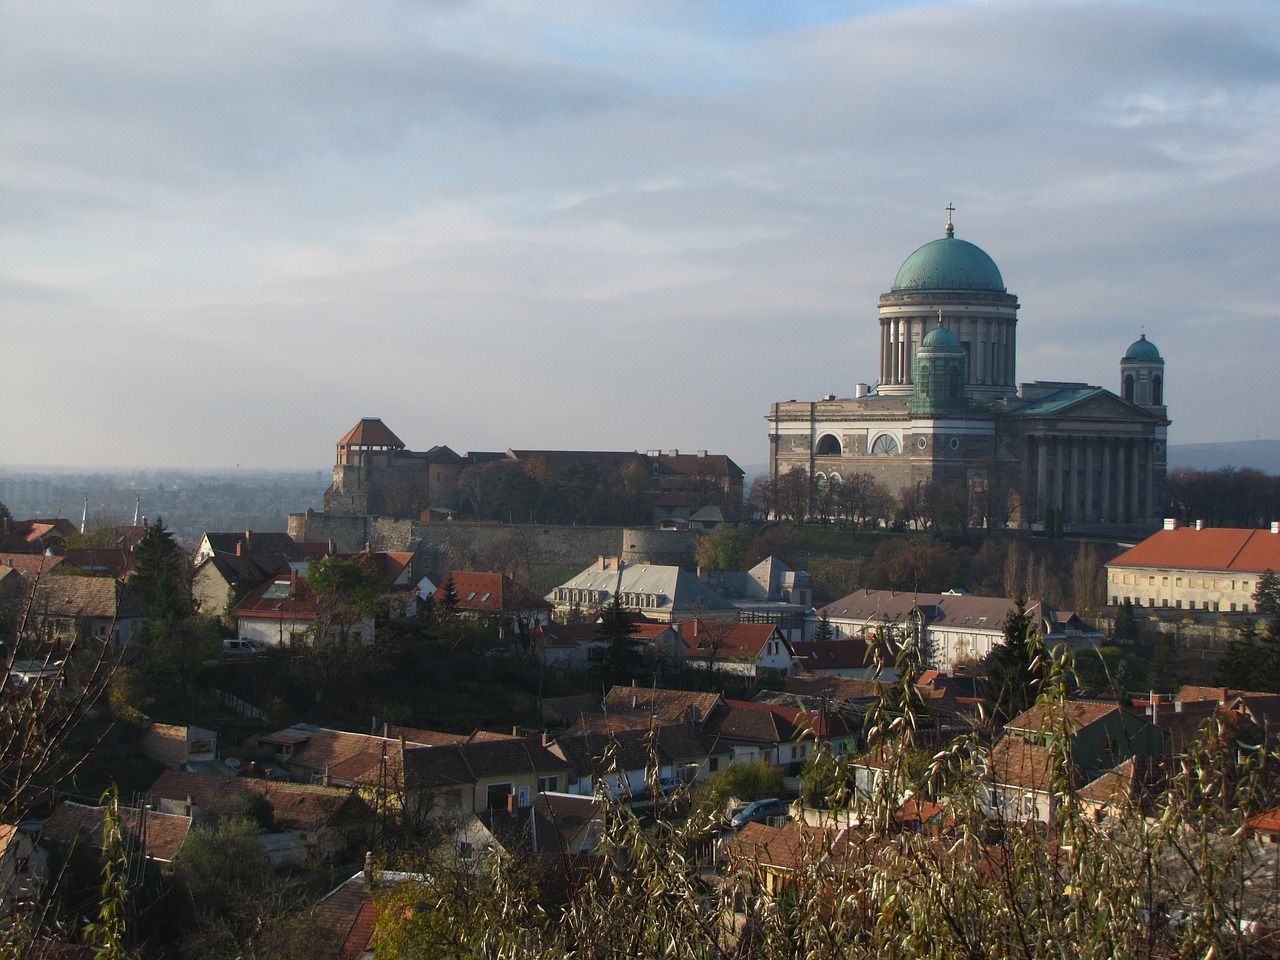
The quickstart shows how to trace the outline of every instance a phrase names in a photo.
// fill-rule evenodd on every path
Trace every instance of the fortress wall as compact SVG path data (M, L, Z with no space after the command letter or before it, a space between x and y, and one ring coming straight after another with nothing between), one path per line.
M622 556L628 563L648 562L691 566L698 533L691 531L669 532L613 526L569 526L534 524L502 524L467 521L423 522L381 517L337 516L312 511L289 516L288 531L296 540L317 541L332 540L338 552L358 552L368 544L375 551L415 551L431 569L462 568L479 564L494 549L517 550L534 565L584 568L602 556Z

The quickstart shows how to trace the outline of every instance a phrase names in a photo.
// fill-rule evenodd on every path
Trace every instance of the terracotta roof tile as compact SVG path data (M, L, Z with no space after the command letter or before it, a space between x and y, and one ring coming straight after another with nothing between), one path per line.
M1204 528L1200 530L1184 527L1174 530L1159 531L1111 561L1109 566L1134 566L1204 570L1220 570L1256 573L1267 569L1280 570L1280 535L1264 530L1221 528Z
M517 613L531 611L549 611L553 606L542 597L503 574L487 572L453 571L449 576L453 582L453 590L457 600L457 608L461 611L492 613ZM444 597L444 583L435 592L434 599L438 604Z
M379 447L388 447L400 450L405 449L405 444L378 418L363 418L338 441L338 446Z

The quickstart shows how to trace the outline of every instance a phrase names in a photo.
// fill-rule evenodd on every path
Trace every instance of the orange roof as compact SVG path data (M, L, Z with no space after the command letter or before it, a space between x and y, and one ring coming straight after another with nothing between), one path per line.
M1221 528L1161 530L1111 561L1108 566L1130 566L1250 572L1260 572L1268 569L1280 570L1280 535L1264 530Z
M374 447L388 447L404 450L406 445L378 418L363 418L337 442L339 446Z
M435 593L434 600L438 603L444 598L444 586L451 580L458 610L489 613L510 613L540 610L550 610L552 605L543 598L510 578L499 573L460 571L453 571Z
M1120 709L1115 703L1071 700L1060 704L1038 703L1006 723L1006 731L1055 732L1061 730L1065 721L1065 732L1071 735Z

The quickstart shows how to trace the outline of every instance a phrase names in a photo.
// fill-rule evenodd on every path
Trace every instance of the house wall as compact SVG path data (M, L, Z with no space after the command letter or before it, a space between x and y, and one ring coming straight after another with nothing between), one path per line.
M1251 612L1252 594L1257 587L1258 573L1201 569L1159 568L1107 564L1107 592L1113 605L1120 605L1128 598L1134 607L1183 609L1219 612Z

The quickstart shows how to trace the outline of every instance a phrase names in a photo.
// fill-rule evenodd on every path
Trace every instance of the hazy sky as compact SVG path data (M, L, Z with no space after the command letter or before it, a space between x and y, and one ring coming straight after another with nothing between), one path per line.
M1118 389L1118 360L1143 327L1165 355L1172 443L1280 437L1280 2L825 2L653 0L385 0L2 2L0 17L0 421L5 462L79 465L320 467L332 463L334 442L362 416L380 416L412 448L712 449L748 465L766 460L769 402L847 394L877 373L877 299L914 248L940 236L952 201L957 235L986 249L1021 302L1018 379L1076 379Z

